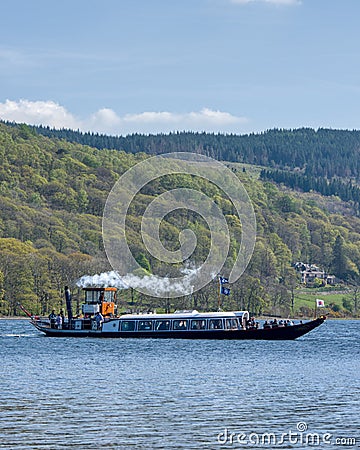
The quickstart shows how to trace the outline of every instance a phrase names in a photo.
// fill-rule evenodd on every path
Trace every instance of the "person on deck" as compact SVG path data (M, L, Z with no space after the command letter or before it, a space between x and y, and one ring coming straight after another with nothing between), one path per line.
M95 318L97 325L97 329L100 329L102 323L104 319L101 313L99 312L97 312Z
M49 316L50 324L50 328L55 328L56 322L56 317L55 310L52 310L51 314Z
M62 315L61 317L60 312L56 317L56 328L58 329L62 329L62 322L63 324Z
M59 313L60 316L62 321L62 326L64 329L65 317L64 312L62 308Z

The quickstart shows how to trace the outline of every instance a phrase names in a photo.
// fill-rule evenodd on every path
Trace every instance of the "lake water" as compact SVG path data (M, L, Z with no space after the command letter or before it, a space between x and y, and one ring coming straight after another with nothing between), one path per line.
M25 320L0 320L0 344L1 366L0 391L0 449L59 449L65 448L88 449L198 449L249 448L358 448L360 441L360 321L328 321L319 328L296 341L273 342L269 341L209 341L136 339L48 338L38 332Z

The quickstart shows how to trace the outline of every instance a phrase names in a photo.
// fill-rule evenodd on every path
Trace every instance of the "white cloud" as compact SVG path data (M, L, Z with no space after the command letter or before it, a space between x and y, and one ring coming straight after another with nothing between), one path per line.
M229 113L216 110L212 110L204 107L201 111L184 113L158 112L144 112L140 114L126 114L122 120L125 127L135 129L138 127L148 130L143 132L149 132L152 127L160 127L159 131L167 132L177 130L208 131L212 132L222 131L227 132L232 130L240 131L240 126L248 122L247 118L234 116Z
M63 107L52 101L37 101L21 100L17 102L16 101L6 100L5 103L0 103L0 118L3 120L26 123L36 125L49 125L50 127L61 128L70 128L77 129L80 124L71 113L70 113Z
M96 129L97 131L104 130L111 130L121 126L121 120L119 116L111 109L107 108L103 108L94 113L90 118L90 120L85 122L81 128L85 127L89 127L91 130Z
M258 3L267 3L277 5L299 5L302 3L301 0L231 0L232 3L239 4Z
M221 132L227 133L232 132L236 133L243 132L244 125L248 123L248 118L235 116L227 112L205 108L197 112L177 113L165 111L156 112L148 111L136 114L126 114L122 116L117 115L112 109L106 108L100 109L88 118L82 119L77 118L62 106L52 101L33 101L25 100L15 101L7 100L0 104L0 119L5 120L61 128L80 129L84 131L90 131L103 133L124 135L132 133L156 133L187 130L194 131Z

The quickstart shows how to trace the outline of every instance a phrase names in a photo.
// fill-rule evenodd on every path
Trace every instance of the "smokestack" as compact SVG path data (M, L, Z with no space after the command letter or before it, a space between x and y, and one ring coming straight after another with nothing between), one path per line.
M65 295L67 312L69 324L70 326L70 322L73 318L72 311L71 294L68 286L65 286Z

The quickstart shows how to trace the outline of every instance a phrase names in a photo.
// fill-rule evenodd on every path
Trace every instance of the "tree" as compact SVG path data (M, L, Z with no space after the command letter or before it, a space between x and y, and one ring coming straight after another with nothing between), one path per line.
M338 235L335 240L333 247L332 269L333 273L338 277L342 279L346 279L347 269L347 260L344 245L344 241L341 235Z
M352 285L351 296L351 300L353 304L353 311L356 316L358 313L358 309L360 294L360 281L359 276L355 276L357 277L351 277L348 284Z
M298 284L298 277L294 268L292 267L288 267L284 272L282 280L282 283L286 288L289 291L291 300L291 311L294 316L295 290Z
M145 269L146 272L151 273L151 268L149 260L146 257L144 253L140 253L136 258L137 263L144 269Z
M2 271L0 269L0 313L5 310L4 297L4 292L5 294L4 287L4 275Z

